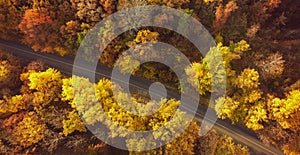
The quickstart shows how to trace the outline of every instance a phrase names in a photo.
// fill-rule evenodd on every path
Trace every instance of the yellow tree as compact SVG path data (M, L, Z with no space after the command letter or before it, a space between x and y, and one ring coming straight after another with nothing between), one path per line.
M27 116L23 118L24 119L20 122L18 124L13 130L13 136L16 141L12 143L16 143L22 145L20 146L26 147L30 146L44 139L45 134L47 129L46 124L43 123L39 121L34 112L29 112Z
M168 155L177 154L184 154L191 155L196 154L194 148L196 144L196 139L200 137L199 136L198 134L200 129L196 122L191 122L188 128L177 138L166 145L165 144L163 154L170 154Z
M37 105L41 104L42 105L46 105L53 101L57 101L59 99L61 91L62 81L62 77L60 72L54 69L50 68L43 72L40 72L30 71L21 75L21 79L29 86L29 89L33 91L34 98L33 103L33 104Z
M239 144L236 144L234 143L232 138L224 135L217 140L215 145L216 145L215 149L213 153L213 154L218 155L229 155L236 154L250 155L249 151L248 151L247 147L245 147Z
M152 41L154 42L158 41L159 33L157 32L153 32L147 29L145 30L139 30L134 40L129 42L127 42L127 44L129 47L133 47L134 45L134 47L129 56L126 52L123 56L123 60L121 61L119 61L114 65L119 67L122 73L127 73L134 74L139 71L141 71L143 76L148 79L154 78L153 77L155 73L154 72L155 67L151 66L147 66L146 64L142 64L140 67L139 65L139 61L141 61L141 59L148 56L149 55L145 55L145 49L142 48L144 47L136 44L140 43L144 43ZM135 69L131 67L135 67L136 64L139 67L135 68ZM129 71L133 69L134 69L133 73L129 72ZM127 65L131 63L135 64L133 65ZM148 45L151 46L151 44ZM155 64L156 66L158 65L156 64ZM151 53L146 53L149 54Z
M218 82L222 87L225 82L229 84L236 79L234 79L235 75L235 71L231 69L230 62L235 59L239 59L242 54L250 49L250 46L246 41L242 40L236 43L231 43L230 46L225 46L220 42L216 47L212 47L205 57L201 61L200 63L196 62L192 63L193 64L185 69L186 73L188 77L188 82L196 88L198 88L201 95L211 91L211 80L212 76L216 77L214 82L218 87ZM223 78L218 78L227 76L227 81ZM196 81L200 82L197 86ZM219 58L222 57L222 59Z
M261 97L262 93L259 87L259 76L258 72L253 69L245 68L241 73L234 81L234 85L236 89L233 94L229 94L226 98L219 98L216 102L215 109L219 117L223 119L228 118L234 123L245 123L246 126L254 130L262 129L263 127L262 122L267 120L267 112L266 107L264 104L264 99Z
M200 95L204 95L206 92L210 92L211 88L211 75L208 68L207 64L203 61L201 62L203 63L192 63L191 67L190 67L185 70L187 75L188 75L188 82L191 83L192 86L197 87L198 87Z
M7 53L1 53L3 51L0 51L0 87L3 89L4 88L12 88L10 89L16 88L19 82L19 80L18 78L21 71L20 61L11 55Z
M245 125L249 128L255 130L263 129L264 127L261 123L265 121L266 122L268 121L267 112L266 106L264 102L258 102L258 103L254 105L251 107L250 108L247 115L245 119Z
M160 1L154 0L147 0L148 3L152 4L161 5L165 5L169 7L177 8L181 8L183 5L191 3L190 2L190 0L164 0Z
M19 111L20 110L26 109L28 105L26 103L24 100L25 95L16 95L9 98L7 97L4 97L4 100L0 100L0 114L10 113L14 113Z
M69 112L67 117L68 118L62 121L63 127L63 134L66 136L74 132L74 131L85 132L87 131L85 127L85 126L81 120L81 119L78 114L74 109L73 111Z
M12 74L10 69L9 66L9 62L4 60L5 61L1 61L0 64L0 85L2 86L7 83L11 80L11 74Z
M239 144L236 144L234 143L232 138L225 135L218 135L218 133L214 129L210 131L205 135L198 138L196 148L198 154L205 155L218 155L229 154L227 155L236 154L250 155L248 148Z
M186 123L187 119L185 119L185 113L178 110L177 108L180 102L173 99L169 100L164 99L159 102L161 103L147 103L146 109L139 108L139 105L144 103L138 103L136 99L128 96L128 94L122 92L121 88L110 81L106 79L101 79L98 83L94 84L90 83L88 79L74 76L72 78L63 80L62 93L62 99L69 102L73 107L78 109L79 113L88 125L93 125L98 122L101 123L107 127L111 133L110 138L121 137L125 137L129 139L126 143L128 148L135 147L140 147L141 150L147 147L147 142L144 138L137 141L136 137L131 137L118 126L121 126L130 130L138 131L155 130L167 123L170 119L175 119L175 122L179 125ZM183 151L189 154L193 154L194 142L197 136L199 129L199 127L193 122L182 136L169 144L164 150L159 149L155 151L163 151L168 154L176 153ZM165 133L158 132L154 132L151 139L160 139L164 141L169 141L171 137L169 136L176 134L176 126L172 126L170 130ZM162 105L161 107L157 112L150 116L140 116L134 115L125 110L124 106L130 110L136 110L136 112L144 112L145 110L152 109L157 104ZM118 90L113 94L112 89ZM178 113L178 115L174 118L174 113ZM77 92L76 96L74 96L74 92ZM101 108L104 112L101 114ZM118 103L119 100L122 103Z
M148 41L158 41L159 33L157 32L152 32L149 30L142 30L140 31L139 31L134 41L137 43L144 43Z
M270 98L268 102L268 110L270 114L270 118L276 120L283 128L288 129L286 128L296 131L300 130L299 129L300 122L298 118L299 118L300 114L299 109L300 111L300 90L294 90L287 94L285 99L281 99L276 97L270 96Z

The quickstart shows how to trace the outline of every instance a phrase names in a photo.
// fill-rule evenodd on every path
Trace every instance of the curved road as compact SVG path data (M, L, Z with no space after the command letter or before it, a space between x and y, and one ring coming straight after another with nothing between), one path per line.
M35 52L30 48L18 42L10 41L0 40L0 48L8 52L17 57L30 61L36 60L40 60L44 62L46 66L55 68L68 75L72 75L73 64L74 58L66 56L67 57L62 57L55 54L48 54L39 52ZM254 132L246 128L240 126L234 125L233 126L229 120L219 120L219 118L213 127L218 133L225 134L233 138L237 142L245 145L249 147L252 154L263 154L278 155L283 153L280 149L265 145L259 140ZM80 73L85 76L85 73L92 73L96 75L96 79L105 78L110 79L111 69L106 67L102 65L97 65L97 72L76 66L84 72ZM132 76L130 82L131 87L147 91L149 87L152 82L138 77ZM197 122L201 123L204 117L207 107L199 105L195 119ZM178 99L180 99L180 95L169 90L168 91L168 97ZM184 107L185 110L190 110L189 107Z

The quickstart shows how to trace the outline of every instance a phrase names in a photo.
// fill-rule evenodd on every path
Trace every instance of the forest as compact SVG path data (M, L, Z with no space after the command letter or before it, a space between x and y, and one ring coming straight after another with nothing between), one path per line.
M28 60L13 54L15 51L5 49L1 41L5 40L28 46L37 53L47 53L63 58L75 58L78 49L88 33L101 21L119 11L138 6L165 6L176 9L195 19L203 25L212 36L217 45L209 49L208 55L202 55L189 39L177 33L161 27L141 27L124 32L106 46L101 56L97 57L100 63L109 68L120 67L122 73L133 75L151 82L160 82L169 90L180 94L182 84L189 85L199 93L202 106L210 106L209 99L214 91L212 87L212 79L226 73L226 79L220 79L217 83L226 82L226 94L214 100L212 108L220 121L228 122L231 126L244 129L252 133L257 140L263 143L264 147L272 147L287 155L300 155L300 1L294 0L0 0L0 154L178 154L225 155L270 154L265 152L258 152L252 147L236 139L213 128L204 135L199 135L201 124L194 118L182 133L172 140L170 135L176 127L167 133L156 132L152 137L144 137L136 138L117 127L121 126L131 131L145 131L158 129L174 119L179 124L187 123L186 113L178 108L182 102L174 98L164 98L152 103L149 92L138 90L129 95L121 86L106 78L92 82L86 77L67 74L62 70L50 66L42 60ZM179 78L170 67L160 63L150 62L140 64L137 58L147 56L139 44L161 42L171 45L180 51L192 64L184 69L186 83L179 82ZM110 133L109 140L125 139L126 150L114 147L97 138L89 129L96 124L105 130L96 131L104 135ZM154 111L157 105L161 105L157 111L147 116L139 116L127 111L122 105L137 111ZM177 21L165 15L154 16L155 22L167 23ZM211 66L218 66L224 64L224 72L210 71ZM214 58L216 50L221 54L223 62L215 63ZM161 146L150 150L144 150L149 144ZM127 49L134 49L132 54L127 56L123 55ZM111 36L110 32L103 29L100 33L106 36ZM150 144L146 142L157 139L163 139L155 144ZM179 63L173 63L175 69L183 66ZM180 27L183 21L179 21L177 27ZM97 43L102 44L103 40L99 39ZM147 108L141 110L140 104ZM117 60L123 56L122 62ZM130 67L138 65L134 70ZM103 109L103 113L99 113L99 109ZM144 14L145 18L152 15ZM96 96L89 96L92 92ZM159 55L152 56L158 59Z

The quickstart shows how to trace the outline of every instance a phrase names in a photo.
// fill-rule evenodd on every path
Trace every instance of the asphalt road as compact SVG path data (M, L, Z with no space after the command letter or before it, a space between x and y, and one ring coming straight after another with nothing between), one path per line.
M74 58L66 56L64 57L54 54L48 54L39 52L35 52L30 48L18 42L10 41L0 40L0 48L10 53L15 56L29 61L40 60L44 62L46 66L55 68L68 75L72 75L73 64ZM245 145L249 147L252 154L284 154L279 148L275 148L271 146L267 146L259 140L254 132L246 128L236 125L232 125L229 120L220 120L218 119L213 128L219 133L228 135L234 139L234 141ZM132 76L130 82L130 86L138 89L147 91L152 82L138 77ZM105 78L110 79L111 69L99 64L96 72L83 68L81 68L84 72L89 73L95 73L96 79ZM201 123L204 117L207 107L199 105L195 119L197 122ZM180 95L167 89L168 98L180 99ZM185 110L192 110L188 107L184 107Z

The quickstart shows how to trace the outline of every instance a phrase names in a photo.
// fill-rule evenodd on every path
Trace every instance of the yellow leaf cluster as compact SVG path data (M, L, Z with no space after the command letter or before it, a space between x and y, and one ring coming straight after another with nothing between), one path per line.
M69 112L69 113L67 117L68 119L62 121L63 127L63 134L66 136L74 132L75 131L85 132L87 131L85 127L85 126L81 120L81 119L78 114L74 109L73 111Z
M236 154L250 155L250 154L247 147L245 147L239 144L236 144L234 143L232 138L225 135L223 135L223 136L219 138L215 145L216 145L216 150L211 154L218 155L231 155L233 154L238 155Z
M73 101L74 95L71 78L65 78L67 79L63 79L62 82L62 89L61 100L64 101ZM71 108L76 108L76 107L73 102L69 104L73 107Z
M139 64L141 63L137 60L136 60L129 55L125 56L124 57L122 60L123 61L118 61L116 65L114 66L116 66L120 69L121 73L129 73L133 75L134 75L137 70L139 70L139 67L135 68L131 68L133 67L141 65ZM134 72L131 72L132 71Z
M147 155L156 154L158 153L156 152L160 150L155 150L144 151L147 147L150 148L155 146L157 144L153 143L149 143L149 140L154 140L149 138L152 138L150 137L146 139L144 138L140 138L142 139L135 138L126 140L126 145L129 150L129 154L132 155L141 155L139 154ZM132 148L135 148L136 152L132 151L131 152ZM149 145L146 145L147 144Z
M137 43L144 43L150 41L158 41L159 33L157 32L152 32L149 30L142 30L140 31L139 31L134 41Z
M48 90L46 89L49 88L53 89L53 87L56 88L60 83L59 79L61 79L61 73L54 69L50 68L43 72L34 72L30 74L28 80L29 78L30 83L28 84L30 88L30 89L34 89L38 91L44 92Z
M45 104L45 105L53 101L58 99L61 91L61 87L62 83L61 73L54 69L50 68L43 72L36 72L32 71L27 73L23 73L26 75L20 75L24 78L28 78L29 82L28 85L30 90L36 90L36 92L34 92L34 104Z
M147 103L146 108L142 108L135 98L130 97L128 94L124 93L120 87L114 84L109 79L101 79L98 83L94 84L90 83L87 79L79 77L73 76L72 79L63 79L62 96L63 100L68 101L74 107L76 107L79 113L88 125L94 125L96 122L101 123L109 129L111 133L111 138L118 137L124 137L128 136L126 132L118 126L126 127L124 128L135 131L155 130L166 124L170 119L174 119L176 124L180 125L186 123L185 114L184 112L178 111L177 107L179 106L180 102L173 99L169 100L165 99L160 100L159 103ZM171 126L169 130L162 133L157 131L153 133L153 139L160 139L164 141L170 140L171 136L172 135L176 134L176 126ZM126 110L124 110L124 106L132 111L139 112L144 112L153 109L156 104L162 105L159 110L150 116L140 116L134 115ZM192 150L193 136L187 136L186 138L190 139L189 143L187 139L181 146L183 147L178 149L184 149L188 146L188 153ZM128 148L132 145L136 147L140 146L142 148L146 147L142 141L136 142L132 141L128 141ZM73 125L65 122L66 128ZM177 143L172 144L172 148L176 148ZM112 89L116 90L113 95ZM74 97L73 91L77 93ZM76 84L71 86L71 82ZM100 113L102 108L104 112ZM188 135L196 133L191 132ZM130 139L135 137L126 137ZM193 128L196 128L195 123ZM67 135L69 131L64 134ZM173 116L177 113L176 117ZM104 119L106 117L109 119Z
M267 120L267 111L263 102L259 102L259 103L253 106L249 109L248 114L245 120L245 123L247 127L254 130L258 130L263 128L265 127L261 124L260 123Z
M258 72L253 69L246 68L233 80L234 86L238 89L233 93L231 97L229 95L225 98L221 98L216 101L215 109L219 117L223 119L228 118L234 123L239 123L244 122L247 127L254 130L258 130L263 128L262 122L267 120L267 111L266 106L263 105L264 101L262 98L262 92L259 88L259 76Z
M250 50L250 45L244 40L242 40L240 41L234 45L234 52L237 53L241 54L242 53L246 51Z
M26 96L24 95L16 95L10 98L5 97L4 100L0 100L0 113L10 113L10 112L14 113L20 111L18 110L26 109L26 104L23 99Z
M203 0L204 3L210 3L215 2L219 2L219 3L223 1L224 0Z
M220 98L216 100L216 102L215 109L218 115L218 117L223 119L228 118L232 120L235 120L235 113L236 113L235 111L239 106L241 103L238 101L236 101L229 97L225 97L227 98ZM235 123L234 121L233 123Z
M152 4L161 5L165 5L169 7L181 8L182 6L182 5L190 3L190 0L147 0L148 2L148 3Z
M1 61L0 64L0 83L7 81L9 77L10 71L8 67L8 61Z
M187 129L179 136L178 137L162 147L155 149L146 151L142 151L150 147L154 147L158 144L154 143L150 143L146 141L152 141L155 139L151 139L154 137L147 137L147 139L143 138L140 139L136 138L127 140L126 143L127 148L129 148L129 154L132 155L136 155L141 154L148 155L175 154L186 154L191 155L195 154L195 150L194 150L196 139L200 137L199 136L198 134L200 129L198 125L193 121L189 125ZM130 151L130 148L134 148L138 150L137 152Z
M282 99L271 97L270 96L270 100L268 102L268 110L270 111L271 115L271 117L277 121L283 128L294 128L296 127L292 124L291 124L289 120L293 119L292 116L296 116L295 113L299 113L300 109L300 90L293 90L287 95L286 99Z
M236 43L231 43L230 46L224 46L220 41L216 47L212 47L206 55L201 61L200 63L194 63L190 66L185 69L186 73L188 76L188 82L193 86L199 89L201 96L207 92L211 92L211 78L214 77L214 83L218 86L222 86L227 82L225 78L219 78L226 76L228 81L233 80L235 75L235 71L231 69L230 62L234 59L240 58L240 55L244 52L250 50L250 45L246 41L242 40ZM247 71L246 73L243 74L249 74ZM199 82L199 85L196 83ZM258 77L258 72L257 75Z
M36 143L43 139L44 139L45 134L46 130L46 125L39 122L33 117L31 117L35 114L32 112L30 112L28 116L23 119L14 129L13 135L18 143L20 143L20 145L26 147Z
M248 90L244 92L245 93L240 96L240 100L244 102L243 103L249 104L251 103L255 103L260 99L261 99L262 92L258 89L254 89L252 90Z
M194 122L191 122L189 126L181 135L171 142L165 146L164 154L182 154L191 155L195 154L194 148L196 139L200 136L198 134L200 130L200 129L198 125Z
M191 63L193 64L189 67L185 69L186 74L188 75L188 79L187 79L189 83L193 86L197 88L198 87L200 95L204 95L206 92L210 92L211 88L211 75L208 69L208 67L204 62L202 63Z
M248 69L244 69L242 73L238 76L235 83L239 88L246 89L254 89L258 88L259 84L260 84L259 81L259 73L253 69L247 68Z

